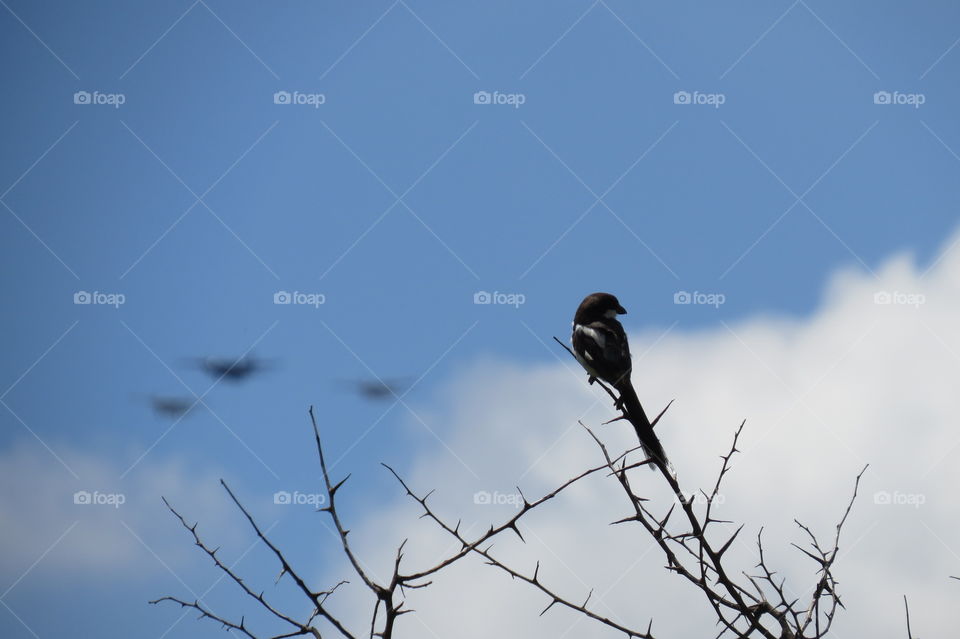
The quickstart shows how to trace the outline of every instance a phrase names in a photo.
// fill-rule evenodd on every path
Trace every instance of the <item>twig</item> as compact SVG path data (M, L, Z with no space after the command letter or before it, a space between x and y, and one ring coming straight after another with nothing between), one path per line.
M913 639L912 634L910 622L910 617L908 604L906 594L903 597L905 609L906 622L908 637L908 639Z

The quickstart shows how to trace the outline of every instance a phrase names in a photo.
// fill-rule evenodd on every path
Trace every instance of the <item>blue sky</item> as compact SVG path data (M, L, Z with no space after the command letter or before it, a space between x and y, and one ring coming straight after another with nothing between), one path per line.
M305 409L315 404L343 472L380 459L408 469L423 450L441 447L445 425L426 419L461 371L485 359L552 365L579 298L597 289L615 292L627 308L630 329L687 333L758 315L806 317L819 306L830 273L848 267L870 275L891 254L908 250L929 265L956 227L960 162L958 13L955 2L819 2L637 4L629 2L317 2L37 3L3 0L0 15L4 90L0 174L5 345L0 450L35 452L38 464L5 491L27 491L39 476L60 475L77 489L125 491L156 513L156 527L140 531L143 575L108 569L65 575L37 560L72 522L88 517L63 494L61 527L36 531L35 548L4 562L0 635L50 637L78 627L95 636L128 636L147 627L159 637L176 616L143 602L181 587L151 550L159 539L180 534L149 487L136 485L140 465L174 460L189 482L226 477L249 495L317 485ZM144 396L204 393L213 381L186 363L191 356L235 356L251 350L274 365L247 383L214 385L202 406L178 423L152 414ZM375 376L418 380L402 404L364 402L337 381ZM360 510L377 507L392 486L380 477L362 473L355 483ZM114 474L98 487L71 463L79 455L103 460ZM120 307L74 304L78 290L124 295ZM474 304L478 290L523 295L520 307ZM321 294L322 306L275 305L277 291ZM674 304L679 291L723 294L721 306ZM216 629L185 619L167 637L204 637ZM309 557L290 515L265 508ZM275 103L276 92L313 96L320 105ZM505 95L523 104L475 104L476 92ZM84 92L122 105L74 103L76 92ZM923 105L874 103L882 90L893 96ZM250 570L270 573L269 559L253 557ZM65 614L49 615L51 597L66 604ZM680 92L722 105L683 103Z

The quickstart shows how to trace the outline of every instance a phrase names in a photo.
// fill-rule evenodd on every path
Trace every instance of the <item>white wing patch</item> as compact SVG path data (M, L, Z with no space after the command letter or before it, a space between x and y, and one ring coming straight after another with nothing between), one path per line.
M605 349L605 336L595 329L581 325L577 325L575 330L585 334L591 338L601 349Z

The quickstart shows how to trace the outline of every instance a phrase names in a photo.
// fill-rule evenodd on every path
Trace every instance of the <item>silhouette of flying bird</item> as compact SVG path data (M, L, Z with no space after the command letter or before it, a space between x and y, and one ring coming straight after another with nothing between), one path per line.
M340 384L349 385L360 395L366 399L371 400L382 400L400 396L409 385L406 380L402 380L394 379L390 380L372 379L354 379L350 380L340 380Z
M627 335L616 316L627 313L614 295L600 292L591 294L584 298L577 310L573 322L572 343L575 356L590 376L589 383L599 379L611 385L619 394L618 407L624 410L629 421L633 424L645 454L664 470L673 473L666 455L642 406L631 382L632 365Z
M168 396L150 395L149 400L154 411L158 414L177 418L185 416L194 406L196 400L192 398L183 396Z
M199 358L194 360L195 364L210 376L217 380L222 379L234 382L239 382L262 370L269 368L267 361L247 355L236 359L215 357Z

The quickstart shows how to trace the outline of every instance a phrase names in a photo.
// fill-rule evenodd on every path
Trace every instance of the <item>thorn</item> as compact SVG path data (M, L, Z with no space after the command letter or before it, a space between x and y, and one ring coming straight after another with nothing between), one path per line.
M675 400L671 399L670 401L651 423L651 428L655 427L661 418L666 412L670 407Z
M826 562L823 559L816 556L794 543L790 544L811 558L822 566L826 566Z
M667 522L671 516L677 503L671 504L671 506L663 520L659 522L659 526L661 529L665 528Z
M530 504L525 496L519 486L515 486L518 492L523 500L524 507L525 509L530 507Z
M745 524L741 524L741 525L736 531L718 552L718 556L722 556L725 552L730 546L743 528Z
M559 600L558 599L554 597L550 604L542 610L539 616L543 616L549 609L553 607L553 605L559 602Z
M330 489L330 493L331 497L335 494L340 487L349 479L352 473L345 477L339 482Z

